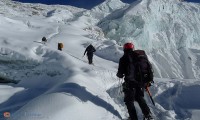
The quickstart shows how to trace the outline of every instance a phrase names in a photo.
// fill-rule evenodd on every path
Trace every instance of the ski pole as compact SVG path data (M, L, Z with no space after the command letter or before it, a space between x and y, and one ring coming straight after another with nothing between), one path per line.
M155 103L153 99L148 86L147 85L146 90L147 92L154 106L155 106Z

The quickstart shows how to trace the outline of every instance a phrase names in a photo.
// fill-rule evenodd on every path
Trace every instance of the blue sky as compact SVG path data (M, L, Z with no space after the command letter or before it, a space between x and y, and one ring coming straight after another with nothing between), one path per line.
M12 1L17 1L29 3L37 3L50 4L54 4L69 5L75 6L77 7L89 9L92 8L92 7L97 5L106 0L14 0ZM136 0L120 0L123 2L127 3L131 3ZM200 0L186 0L184 1L193 2L200 3Z

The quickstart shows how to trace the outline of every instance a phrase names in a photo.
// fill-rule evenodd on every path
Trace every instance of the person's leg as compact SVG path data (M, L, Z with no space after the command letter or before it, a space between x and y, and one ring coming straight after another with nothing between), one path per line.
M90 56L88 59L90 65L91 63L92 65L92 60Z
M150 114L150 110L147 104L146 103L146 102L142 96L138 97L140 98L136 98L136 100L138 103L141 109L143 114L145 115L143 116L146 116Z
M128 90L124 90L124 96L125 94L124 101L126 106L130 117L131 119L132 120L138 120L137 113L135 108L134 103L135 89L126 89Z
M90 55L87 55L88 61L89 65L91 61L90 60Z
M138 120L137 114L134 104L134 102L125 102L129 115L131 119L132 120Z
M151 113L150 109L147 104L144 98L144 94L142 90L138 89L136 91L136 95L135 99L138 103L141 109L143 114L144 114L145 117L150 115Z
M91 54L91 64L93 64L93 54Z
M93 56L92 54L88 54L88 60L89 64L92 64L92 60Z

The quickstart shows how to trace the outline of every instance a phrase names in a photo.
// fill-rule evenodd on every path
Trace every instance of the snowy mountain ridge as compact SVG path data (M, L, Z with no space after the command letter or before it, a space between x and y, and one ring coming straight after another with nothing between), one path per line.
M126 6L127 4L124 3L119 0L107 0L105 1L99 5L91 9L92 16L99 19L102 19L114 11L118 9L120 9Z
M1 0L0 3L1 6L4 6L0 8L1 13L0 14L6 14L6 16L17 16L26 17L31 16L38 17L49 17L49 14L53 13L55 10L60 11L68 11L68 14L75 14L84 10L86 9L77 8L72 6L56 5L52 5L50 6L42 4L38 4L22 3L10 0Z
M19 84L0 84L0 119L8 119L2 114L8 111L11 115L9 119L20 120L59 120L78 120L82 119L89 120L120 120L128 117L127 110L123 102L122 83L116 76L119 58L123 55L123 48L118 44L123 44L127 40L132 40L135 45L136 49L141 48L146 50L150 60L153 64L155 75L155 83L150 89L151 93L156 105L154 107L146 92L145 97L155 119L162 120L199 120L200 106L200 93L199 68L200 50L195 46L199 46L199 41L191 38L198 38L198 25L199 17L198 13L199 9L199 4L190 3L173 0L149 0L137 1L129 5L123 3L118 0L108 0L91 10L86 10L69 6L56 6L37 4L27 4L5 0L0 0L0 63L0 79L20 80ZM95 65L88 65L87 60L87 56L83 57L84 50L90 43L94 45L96 50L93 61ZM139 106L135 103L139 119L143 118ZM61 42L65 45L62 51L57 50L57 45ZM191 24L183 15L195 15L191 20ZM47 44L42 44L41 40L44 35L47 39ZM178 37L180 35L187 35L186 32L189 32L186 40ZM181 12L178 12L177 8L181 8ZM178 13L176 17L175 11Z

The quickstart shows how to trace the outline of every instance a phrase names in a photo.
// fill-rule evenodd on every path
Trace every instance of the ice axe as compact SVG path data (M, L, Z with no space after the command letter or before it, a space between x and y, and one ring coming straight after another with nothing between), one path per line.
M154 106L155 106L155 103L150 92L149 87L149 83L146 88L146 90Z

